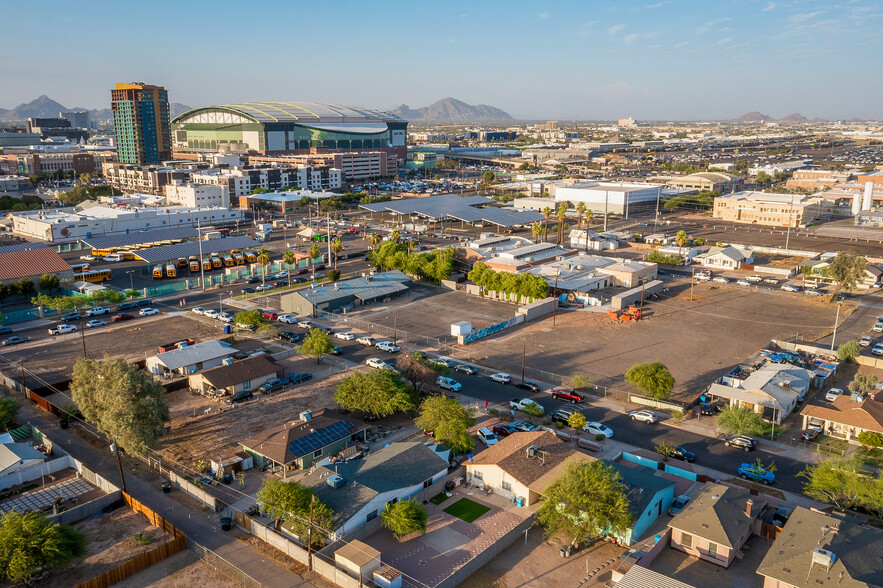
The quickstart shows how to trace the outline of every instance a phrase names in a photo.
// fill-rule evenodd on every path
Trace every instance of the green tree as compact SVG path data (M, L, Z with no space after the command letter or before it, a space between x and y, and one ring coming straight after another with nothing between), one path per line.
M471 450L474 446L474 440L469 433L469 429L475 421L472 411L463 406L460 402L442 395L434 395L426 398L420 405L420 413L414 423L423 430L432 432L437 440L450 446L455 453L462 453Z
M540 212L544 217L544 234L543 238L544 242L548 240L548 221L550 217L551 217L553 213L552 209L548 207L544 207Z
M542 225L538 222L534 222L531 226L531 232L534 238L534 242L537 243L539 238L543 231Z
M829 301L835 300L837 295L842 288L848 291L855 289L857 284L865 278L868 264L866 259L851 251L849 252L839 251L824 270L825 275L831 278L836 282L837 286L831 294Z
M731 405L726 405L717 417L717 425L721 428L737 435L758 435L763 433L765 424L761 417L754 411L747 407L743 406L736 407Z
M566 466L562 475L549 486L544 493L545 499L536 514L536 524L543 526L547 538L561 532L569 541L582 543L605 532L616 534L624 532L632 523L633 519L621 477L612 467L600 461L571 463Z
M274 518L274 528L278 529L282 522L293 515L304 513L309 514L310 503L313 497L313 492L299 483L285 481L273 477L265 479L255 498L260 505L262 511L267 513L270 517Z
M814 499L834 504L838 509L846 509L856 507L867 509L879 521L883 516L883 478L872 478L864 469L858 459L843 459L841 460L826 460L817 465L810 465L797 475L805 479L803 493Z
M557 244L561 244L563 240L564 236L566 214L568 207L567 203L561 203L558 207L555 214L558 222L556 228L557 233L556 240Z
M234 320L235 324L239 325L252 326L256 328L262 326L266 321L259 310L250 310L248 311L239 311L234 316Z
M772 181L772 177L764 171L762 171L757 174L756 179L757 184L762 186L768 184Z
M486 171L482 174L482 178L484 182L488 183L493 182L495 178L495 174L490 171Z
M408 498L397 502L393 504L388 503L381 513L382 523L384 527L391 531L397 539L416 531L422 533L426 533L427 510L412 499Z
M410 410L413 406L406 387L402 382L398 374L392 370L382 369L369 372L358 372L341 381L334 396L336 402L345 410L357 410L381 418L397 412Z
M79 359L74 366L71 387L73 399L86 419L94 424L98 429L130 453L142 453L164 434L165 423L170 420L163 387L151 374L125 362L122 358L106 357L104 361Z
M30 584L42 569L50 569L63 564L85 553L86 536L68 525L63 525L52 522L45 513L34 511L23 514L14 509L4 514L0 520L0 575L13 582Z
M297 348L299 353L317 358L317 364L321 362L321 358L334 350L334 346L327 332L316 328L311 328L308 335L304 339L302 344Z
M581 432L585 427L587 423L586 417L582 413L574 412L568 418L568 426Z
M265 339L275 339L277 335L277 328L272 324L268 322L265 322L256 329L255 334Z
M22 296L27 296L35 292L35 284L31 279L27 278L23 278L16 282L13 286L15 293Z
M582 390L590 388L592 385L591 381L587 378L581 375L577 375L572 377L572 385L575 390Z
M657 360L656 362L635 364L625 373L625 379L643 394L654 399L661 400L669 397L674 386L675 380L666 366Z
M883 447L883 434L873 431L869 431L865 430L858 434L857 439L863 446L870 448L878 448Z
M80 174L79 178L81 183L85 184L89 184L90 183L92 179L92 175L88 173L82 173L84 174Z
M296 260L295 254L291 251L286 251L283 255L283 261L286 265L288 272L288 286L291 287L291 282L292 272L290 271Z
M52 291L60 287L60 281L56 274L43 274L39 279L39 286L41 290Z
M266 248L262 248L256 251L256 261L261 265L262 269L262 284L266 285L265 284L267 270L266 267L270 261L270 252Z
M337 269L333 269L328 271L328 279L333 282L335 282L339 280L341 276L341 272Z
M685 231L681 230L676 233L675 241L678 246L678 257L681 257L681 252L682 248L688 245L689 239Z
M338 259L342 253L343 249L343 244L339 238L334 238L331 242L331 250L333 254L333 261L335 270L337 269L337 265Z
M411 386L415 398L424 392L425 387L434 384L439 373L447 373L451 370L445 366L429 362L426 357L422 352L414 352L409 354L403 354L399 356L396 362L396 366L401 374L402 380Z
M21 406L15 399L8 397L0 397L0 429L7 431L11 429L16 423L16 418Z
M312 270L312 278L315 282L315 270L316 262L321 256L321 249L317 243L313 243L309 250L308 249L308 254L311 260Z
M848 390L852 393L865 394L874 389L878 381L878 379L876 375L868 373L857 373L848 386Z
M662 455L665 461L669 458L674 450L674 446L667 440L663 439L661 443L654 448L655 452L660 455Z

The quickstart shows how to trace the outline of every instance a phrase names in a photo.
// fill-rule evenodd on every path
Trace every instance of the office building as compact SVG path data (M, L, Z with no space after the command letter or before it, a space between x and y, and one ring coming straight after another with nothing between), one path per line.
M277 156L250 156L249 161L253 164L270 164L294 166L303 165L318 167L326 167L342 170L345 182L391 176L397 174L399 158L395 153L391 153L386 150L371 150L373 151L347 152Z
M40 175L62 172L79 174L100 172L102 163L109 160L114 154L109 151L81 152L77 151L57 151L49 152L13 154L0 155L0 171L11 174Z
M740 189L744 183L742 179L730 174L719 172L702 172L681 176L658 176L649 180L654 183L660 183L680 191L715 191L721 193L728 193Z
M122 192L131 193L141 193L159 195L163 195L163 187L177 180L189 181L191 174L191 170L185 169L179 169L163 166L147 166L123 164L115 162L107 162L102 165L102 171L107 184Z
M238 166L228 169L220 169L216 168L192 173L191 179L194 183L224 186L228 189L231 197L242 197L257 189L273 191L295 187L317 191L342 189L343 185L343 172L339 169L333 169L325 166L317 167L300 165L292 167L258 166Z
M230 206L229 192L226 186L199 184L178 181L163 186L167 204L195 208L207 208L211 207L226 208Z
M26 133L39 133L53 129L71 128L71 122L63 118L28 118L26 121Z
M666 196L669 192L660 185L638 183L586 181L571 185L554 185L553 199L516 199L512 204L517 208L540 210L546 207L554 209L562 202L567 202L572 208L581 202L595 214L613 214L627 216L631 213L655 209L662 196Z
M713 213L715 219L734 222L781 227L804 227L818 219L822 215L827 213L825 201L821 198L792 194L780 194L746 191L715 198Z
M140 83L116 84L116 88L110 92L119 162L131 164L155 164L171 159L171 142L168 94L164 87Z
M70 126L74 128L81 128L90 129L90 116L88 111L71 111L69 112L63 112L59 113L59 117L70 122Z

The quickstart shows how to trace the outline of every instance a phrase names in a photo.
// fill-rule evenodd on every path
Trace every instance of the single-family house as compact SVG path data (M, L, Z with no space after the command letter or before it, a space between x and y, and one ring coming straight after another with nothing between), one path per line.
M705 484L683 510L674 517L668 525L672 531L670 544L672 548L685 552L690 555L726 568L730 565L744 544L753 532L758 532L762 521L758 518L768 503L759 496L754 497L742 490L709 482Z
M0 476L3 476L14 473L45 461L45 455L27 443L17 443L13 442L0 444Z
M753 252L747 249L731 246L723 247L712 247L706 252L695 256L694 261L700 264L704 267L728 270L734 270L738 269L743 265L750 265L754 263Z
M869 431L883 434L883 400L878 399L879 394L873 397L867 396L859 400L855 399L850 395L843 394L827 405L808 405L801 412L804 428L817 427L826 434L844 439L854 444L858 444L857 437L862 431Z
M439 445L432 445L419 442L396 442L369 454L365 458L319 467L301 479L300 483L313 490L317 497L334 511L335 538L347 534L377 517L387 505L412 497L441 480L447 475L451 450Z
M226 361L222 365L192 374L188 377L189 387L202 393L218 392L222 395L232 395L244 391L257 389L266 381L276 377L282 370L281 366L274 362L269 355L263 354L237 361Z
M816 259L807 262L803 265L808 266L809 278L816 279L821 279L825 281L833 281L827 274L827 268L836 256L836 252L827 252L822 254ZM868 263L864 276L857 281L856 288L861 289L867 289L878 286L883 279L883 269L878 265Z
M508 499L521 498L524 505L529 506L539 501L542 494L549 485L560 476L569 463L596 460L558 439L554 433L542 429L531 432L517 432L501 439L494 445L476 455L473 459L466 463L466 479L468 483L488 489Z
M646 467L632 464L628 462L610 462L609 464L620 476L625 488L625 493L629 503L629 509L633 517L633 522L630 528L623 533L615 535L619 542L627 546L641 539L656 520L665 513L674 501L674 488L676 484L673 480L660 476L658 471L653 471Z
M731 375L723 376L709 387L708 394L715 398L725 398L731 406L747 406L768 421L779 423L789 415L799 401L803 399L809 389L815 375L806 369L783 363L767 363L743 378Z
M225 342L218 340L211 340L191 345L185 345L146 359L147 370L156 375L171 373L181 375L195 373L201 370L216 367L222 365L224 359L228 358L238 352L236 348Z
M289 471L309 468L317 461L334 456L356 441L364 441L367 426L357 420L328 409L317 411L303 411L299 419L262 432L239 442L245 452L252 456L256 467L261 468L268 466L284 478Z
M617 249L619 246L619 241L616 237L606 233L600 233L591 230L573 229L569 232L570 246L575 249L580 250L600 251Z
M693 585L687 584L663 574L637 564L634 564L623 574L615 569L613 573L612 579L615 583L615 588L698 588Z
M862 588L883 587L883 572L881 572L880 555L883 551L883 531L865 524L847 515L822 512L797 506L757 569L757 573L764 578L764 588L800 588L809 586Z

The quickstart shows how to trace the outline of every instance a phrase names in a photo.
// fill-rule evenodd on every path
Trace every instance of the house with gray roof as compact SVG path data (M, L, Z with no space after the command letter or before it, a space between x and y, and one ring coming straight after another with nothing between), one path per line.
M620 477L625 488L626 497L629 503L629 509L633 517L633 523L624 533L617 535L617 539L625 545L630 545L636 541L640 540L657 519L670 507L674 500L674 488L676 484L673 480L663 477L659 471L655 471L643 466L635 465L630 462L607 462Z
M319 312L339 312L397 297L409 291L413 280L401 271L394 270L386 272L365 274L361 277L329 284L315 285L281 296L281 307L284 312L315 317Z
M710 386L707 393L713 397L726 399L731 406L746 406L770 422L779 423L792 412L798 401L803 399L810 387L814 374L808 370L787 364L779 363L767 363L743 378L730 375L724 376Z
M236 348L225 342L218 340L212 340L192 345L183 344L176 349L160 353L146 360L147 370L156 375L171 373L182 375L192 374L204 369L212 368L222 365L224 360L239 352Z
M739 269L744 263L749 265L754 262L753 253L749 249L738 248L734 246L728 246L724 247L711 247L707 252L695 256L694 261L701 264L704 267L731 270Z
M671 530L671 547L698 558L726 568L730 565L751 534L758 532L762 522L759 517L768 503L759 496L753 497L743 490L709 482L705 484L683 510L674 517L668 525Z
M335 538L346 534L377 517L387 505L412 497L444 478L448 471L450 450L440 445L430 445L418 442L397 442L369 454L367 458L319 467L300 480L301 484L312 489L320 500L334 511Z
M13 442L0 444L0 476L5 476L44 462L46 456L41 452L26 443L17 443Z
M793 588L808 586L824 588L828 587L857 588L883 587L883 564L880 559L883 552L883 531L865 524L852 517L797 507L758 567L756 572L764 577L764 587Z

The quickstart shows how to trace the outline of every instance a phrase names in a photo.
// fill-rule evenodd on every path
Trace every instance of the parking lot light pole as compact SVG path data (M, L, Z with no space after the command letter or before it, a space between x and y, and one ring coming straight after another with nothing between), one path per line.
M523 341L522 359L521 374L521 382L523 383L525 379L525 358L526 346L526 342Z
M553 328L556 324L556 310L558 302L557 294L557 289L558 281L560 274L560 268L557 268L555 282L553 290L554 290L553 295Z

